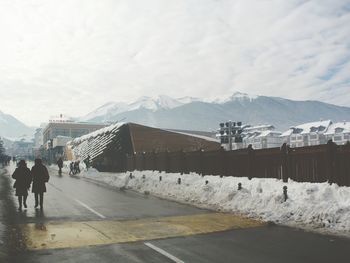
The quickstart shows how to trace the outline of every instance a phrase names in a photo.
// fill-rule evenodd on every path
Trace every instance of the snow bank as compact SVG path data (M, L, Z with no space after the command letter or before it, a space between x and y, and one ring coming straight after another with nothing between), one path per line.
M128 173L105 173L99 172L94 169L89 169L89 171L83 170L80 176L97 181L103 182L111 186L118 188L135 190L142 193L146 193L212 210L239 213L251 217L286 225L299 227L320 232L336 234L350 237L350 187L340 187L334 184L322 183L299 183L291 181L285 183L276 179L261 179L255 178L251 180L247 178L210 176L203 176L193 173L185 175L147 171L140 172L134 171L131 179ZM286 184L288 188L288 199L284 203L283 188ZM237 190L238 183L242 183L243 190ZM179 178L181 178L181 184L177 184Z

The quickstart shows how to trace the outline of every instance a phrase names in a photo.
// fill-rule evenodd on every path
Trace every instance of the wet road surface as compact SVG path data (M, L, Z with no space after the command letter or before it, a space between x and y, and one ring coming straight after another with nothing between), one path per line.
M0 262L202 262L348 262L350 255L350 240L342 238L316 234L290 228L277 226L269 226L260 222L226 214L220 214L133 192L116 190L66 175L59 176L56 171L50 171L50 181L47 185L47 193L44 200L44 211L34 209L34 199L31 193L27 201L28 209L21 211L17 211L18 206L12 188L13 181L8 174L0 173Z

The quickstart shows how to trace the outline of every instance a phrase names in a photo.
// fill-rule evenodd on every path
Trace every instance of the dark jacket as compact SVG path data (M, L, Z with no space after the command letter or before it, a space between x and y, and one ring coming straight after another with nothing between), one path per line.
M40 164L35 164L32 168L31 172L32 180L33 180L32 191L34 193L41 193L46 192L46 188L45 183L49 181L49 174L47 169L44 165Z
M31 174L29 168L28 168L25 166L20 165L19 167L15 169L14 173L12 174L12 178L16 180L14 186L14 187L16 190L16 196L27 196L28 194L28 188L30 187L31 181Z
M63 167L63 160L60 158L57 162L58 167L61 168Z

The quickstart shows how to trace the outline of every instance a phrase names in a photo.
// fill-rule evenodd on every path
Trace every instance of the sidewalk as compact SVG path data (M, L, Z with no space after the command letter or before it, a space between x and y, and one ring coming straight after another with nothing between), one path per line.
M6 216L7 208L6 203L8 200L8 190L4 188L9 184L5 181L8 181L5 176L6 171L4 168L0 168L0 212L1 210L0 217L0 262L7 262L6 260L8 256L7 244L7 233L6 220Z

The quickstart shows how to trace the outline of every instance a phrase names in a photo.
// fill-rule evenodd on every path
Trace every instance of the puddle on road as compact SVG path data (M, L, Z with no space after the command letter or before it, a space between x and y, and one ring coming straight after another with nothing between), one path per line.
M31 224L21 225L20 227L25 238L26 247L31 250L49 249L75 247L131 242L137 241L202 234L241 228L259 227L265 225L263 222L243 217L237 215L218 213L210 213L208 214L201 214L185 216L180 216L156 218L150 218L135 220L124 220L120 221L116 220L76 222L62 222L42 224Z

